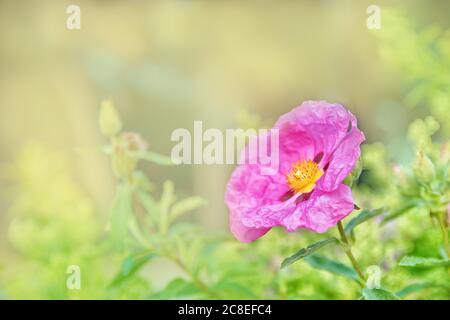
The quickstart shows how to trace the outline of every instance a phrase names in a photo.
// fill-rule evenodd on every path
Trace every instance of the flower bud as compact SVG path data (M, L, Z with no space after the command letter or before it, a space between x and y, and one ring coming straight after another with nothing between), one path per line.
M108 137L112 137L120 132L122 128L122 124L119 116L111 101L110 100L106 100L102 102L99 117L99 124L100 130L102 134Z
M424 150L419 150L417 153L416 158L413 164L412 168L415 175L420 181L425 182L429 182L434 178L435 174L435 167L433 163L430 159L423 151Z
M112 164L113 170L117 177L125 179L129 178L133 173L137 166L138 162L138 156L139 152L145 151L148 147L147 143L139 134L131 132L124 132L115 140L112 155Z
M130 132L126 132L121 135L121 136L125 149L130 152L137 152L144 151L148 149L148 145L146 141L142 138L142 136L137 133Z

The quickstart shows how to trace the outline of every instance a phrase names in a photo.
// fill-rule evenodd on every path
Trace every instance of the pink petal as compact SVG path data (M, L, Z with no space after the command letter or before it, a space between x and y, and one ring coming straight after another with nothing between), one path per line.
M348 186L341 184L336 190L329 192L318 190L314 190L309 200L299 203L294 213L283 219L282 224L289 231L294 231L300 228L306 228L319 233L322 233L335 226L337 222L343 219L354 210L354 205L351 190Z
M290 132L291 140L296 138L295 132L303 132L302 136L307 138L298 139L297 145L301 143L301 147L310 149L310 152L307 157L312 160L317 154L322 153L323 157L321 163L322 168L330 159L332 154L347 135L349 127L356 127L357 123L355 117L341 105L337 104L331 104L324 101L306 101L288 113L280 117L275 126L285 132ZM280 133L280 141L282 137Z
M260 174L259 165L240 165L233 173L227 186L227 190L225 194L225 201L231 212L234 212L234 219L240 219L243 224L250 228L264 228L271 227L278 224L280 217L292 212L294 207L287 208L285 202L279 201L289 190L284 176L279 174L270 176Z
M360 145L365 139L364 134L355 126L347 135L334 152L330 158L331 158L324 175L318 183L317 187L322 190L329 191L336 189L353 169L361 154Z
M255 240L267 233L271 228L259 228L261 229L254 228L250 228L244 225L241 221L239 217L232 211L230 213L230 230L237 240L244 242L250 242Z
M341 131L346 132L350 120L353 126L357 126L356 118L340 104L332 104L325 101L305 101L299 106L290 111L279 118L274 127L279 127L288 122L293 122L308 128L312 124L330 124L338 127Z

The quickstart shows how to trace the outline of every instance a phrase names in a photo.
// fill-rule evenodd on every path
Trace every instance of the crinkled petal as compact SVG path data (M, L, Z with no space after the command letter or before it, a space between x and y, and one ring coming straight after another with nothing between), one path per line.
M331 104L324 101L306 101L288 113L280 117L275 126L283 131L292 132L303 132L303 138L298 141L297 145L302 143L302 141L307 141L310 150L309 159L314 159L318 154L322 154L322 158L319 164L322 168L329 162L333 153L347 135L348 129L357 125L356 118L340 104ZM291 138L296 135L290 134Z
M294 196L290 201L286 201L286 197L290 192L286 179L286 175L294 162L304 158L306 159L315 154L313 143L304 132L295 130L297 129L290 126L279 131L280 140L279 151L279 166L273 174L267 175L262 173L262 165L254 159L255 155L248 151L249 147L248 145L241 155L241 165L235 169L228 183L225 195L225 201L233 215L233 220L239 220L242 225L248 228L268 228L279 225L282 219L293 212L296 206ZM264 139L268 144L267 135L260 135L257 139Z
M364 134L356 127L350 131L331 156L323 177L318 181L317 188L326 191L331 191L336 189L344 180L353 169L361 154L360 145L365 139Z
M319 233L322 233L335 226L337 222L343 219L354 210L354 205L351 190L348 186L341 184L336 190L329 192L318 190L313 191L309 199L299 203L295 211L290 215L283 219L282 224L288 231L294 231L300 228L306 228Z
M230 218L230 230L237 240L244 242L251 242L257 239L267 233L271 228L250 228L244 225L238 215L237 215L231 210L229 220Z
M287 123L279 129L279 153L280 173L286 175L290 170L293 164L297 161L312 159L316 156L316 154L322 152L317 147L314 141L308 133L302 128L292 124Z
M346 131L350 121L354 127L357 124L356 119L349 111L339 104L332 104L325 101L305 101L299 106L287 113L281 116L276 123L274 127L280 127L285 123L291 122L299 124L306 128L312 124L331 124L338 127L342 131Z
M265 228L274 226L279 224L280 216L284 216L294 210L293 204L289 209L281 199L289 192L289 188L286 183L285 177L279 174L275 175L261 175L259 165L250 165L246 164L238 167L233 173L227 186L225 197L225 201L229 208L234 214L234 219L238 219L246 226L250 228Z

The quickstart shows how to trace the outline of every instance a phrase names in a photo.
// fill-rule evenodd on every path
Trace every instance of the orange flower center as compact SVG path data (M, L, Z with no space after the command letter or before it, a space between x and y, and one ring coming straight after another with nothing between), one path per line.
M317 182L324 173L323 169L320 169L317 163L311 160L305 160L303 161L298 161L294 163L290 171L287 175L287 182L292 191L296 193L307 193L311 192L314 188Z

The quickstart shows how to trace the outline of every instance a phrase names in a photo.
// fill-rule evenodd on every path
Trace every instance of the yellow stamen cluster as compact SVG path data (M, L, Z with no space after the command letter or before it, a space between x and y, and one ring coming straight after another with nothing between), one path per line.
M317 182L324 173L322 169L320 169L317 163L311 160L305 160L303 161L298 161L294 163L290 171L287 175L287 182L292 191L296 193L307 193L311 192L314 188Z

